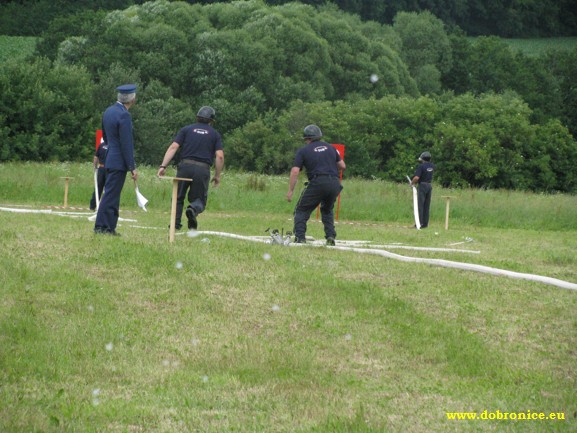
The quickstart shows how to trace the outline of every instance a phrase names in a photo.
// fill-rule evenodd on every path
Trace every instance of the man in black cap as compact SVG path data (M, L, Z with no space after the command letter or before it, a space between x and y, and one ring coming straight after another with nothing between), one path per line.
M411 182L412 187L418 185L418 202L419 218L422 229L428 227L430 206L432 195L432 183L435 166L431 161L431 155L427 150L419 156L418 160L420 163L416 169L415 174Z
M158 176L164 176L166 168L180 148L180 162L178 166L176 176L181 178L192 179L194 181L179 181L178 188L176 209L175 228L179 230L182 226L181 221L185 198L189 203L186 210L188 222L188 229L198 229L197 216L204 211L206 207L211 173L210 169L214 161L215 171L212 183L216 188L220 183L220 178L224 163L224 154L221 134L212 127L215 120L215 110L209 106L202 106L196 116L196 123L183 127L177 134L174 140L168 148L158 171Z
M309 125L304 128L304 138L306 145L297 151L290 174L289 185L287 200L291 201L300 171L305 167L307 172L308 182L297 203L294 213L294 231L296 243L306 243L305 237L308 220L312 211L320 204L321 216L324 228L327 245L335 246L336 232L334 226L334 204L342 189L339 179L339 171L344 171L346 167L339 154L333 146L320 140L322 133L318 125Z
M138 176L135 164L132 119L128 110L136 103L136 85L128 84L117 87L118 94L116 103L106 109L103 115L102 121L103 139L108 145L108 149L105 163L106 175L105 190L97 214L94 232L108 234L117 235L116 230L119 214L120 197L126 179L126 175L130 170L132 179L136 181Z

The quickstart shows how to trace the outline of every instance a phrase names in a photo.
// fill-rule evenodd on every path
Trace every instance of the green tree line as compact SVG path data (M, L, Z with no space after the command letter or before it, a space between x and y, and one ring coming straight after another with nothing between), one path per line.
M330 3L351 14L355 14L365 21L371 20L384 24L392 24L395 17L399 12L420 12L429 11L451 27L458 27L470 36L493 35L504 37L532 37L577 36L577 13L574 0L408 0L301 0L300 3L318 6ZM124 9L130 6L142 4L146 0L5 0L0 5L0 34L18 36L40 36L53 19L88 10L107 10ZM185 0L190 4L230 3L230 0ZM291 2L291 0L265 0L268 5L281 5Z
M276 174L288 171L305 124L318 123L330 141L347 145L348 174L401 181L413 168L416 156L424 149L432 151L439 166L439 178L444 185L576 192L577 174L571 168L577 164L577 95L573 88L577 71L577 50L555 52L536 58L513 51L496 36L469 40L462 32L452 31L430 12L400 12L388 26L345 13L333 5L310 6L298 2L272 6L257 0L202 5L158 0L110 12L86 10L52 20L31 59L0 64L0 160L90 160L102 111L115 99L115 86L129 81L139 84L138 103L133 110L138 163L157 164L179 128L192 121L200 105L212 105L217 110L218 128L224 135L228 167Z

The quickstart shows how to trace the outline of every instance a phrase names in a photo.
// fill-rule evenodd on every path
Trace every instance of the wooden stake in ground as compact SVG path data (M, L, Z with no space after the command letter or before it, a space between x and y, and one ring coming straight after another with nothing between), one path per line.
M173 242L175 238L175 225L176 209L176 205L178 189L178 181L188 181L192 182L192 179L185 178L171 177L161 176L160 179L172 180L172 190L171 213L169 234L169 242Z
M61 177L61 179L65 179L65 183L64 200L64 208L67 208L68 202L68 197L69 183L69 179L73 179L70 177Z
M446 202L445 217L445 230L448 230L449 220L450 200L450 199L455 197L450 196L442 196L440 197L445 198Z

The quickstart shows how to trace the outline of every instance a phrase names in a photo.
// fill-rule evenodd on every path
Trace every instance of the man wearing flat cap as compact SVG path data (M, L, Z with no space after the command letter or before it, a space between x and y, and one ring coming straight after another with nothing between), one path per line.
M117 102L106 109L102 118L103 139L108 145L108 149L105 162L106 178L104 193L98 209L94 231L96 233L117 235L116 228L119 216L120 197L127 175L130 171L132 179L136 181L138 176L135 164L132 120L129 110L134 104L136 100L136 84L127 84L117 87Z

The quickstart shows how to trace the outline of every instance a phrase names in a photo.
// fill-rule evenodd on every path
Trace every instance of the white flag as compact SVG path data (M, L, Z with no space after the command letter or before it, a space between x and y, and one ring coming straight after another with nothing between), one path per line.
M141 194L137 185L136 184L135 189L138 206L142 208L145 211L147 211L145 207L148 202L148 200Z

